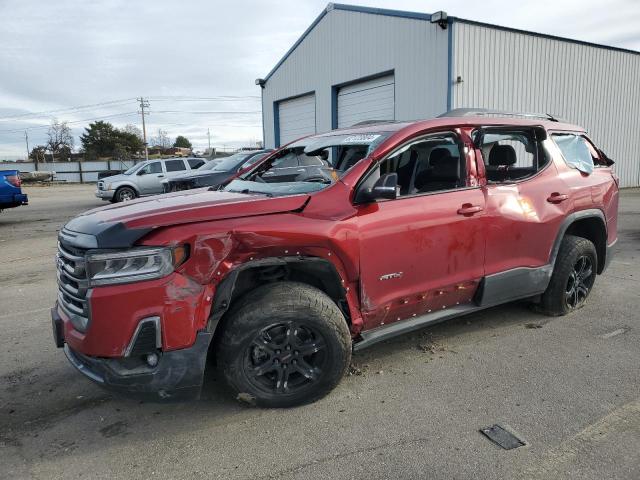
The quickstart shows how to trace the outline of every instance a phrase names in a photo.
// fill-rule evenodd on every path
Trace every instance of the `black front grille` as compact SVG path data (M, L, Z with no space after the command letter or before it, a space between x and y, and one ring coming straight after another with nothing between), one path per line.
M61 242L59 242L57 256L56 255L58 287L58 303L60 307L67 315L76 329L82 331L86 330L90 316L88 303L89 293L86 271L85 251Z

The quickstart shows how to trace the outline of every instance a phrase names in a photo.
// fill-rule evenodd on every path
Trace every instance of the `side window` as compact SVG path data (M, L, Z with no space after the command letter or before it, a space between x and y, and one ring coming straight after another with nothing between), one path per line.
M185 164L184 164L183 160L169 160L165 161L165 163L166 168L167 172L183 171L186 170Z
M160 162L154 162L148 164L140 170L146 174L157 174L162 173L162 166Z
M517 181L525 179L537 173L548 163L548 158L543 149L539 147L533 131L492 131L479 133L480 147L485 165L485 169L488 181L494 183L500 183Z
M299 158L301 167L302 166L312 166L325 167L329 164L328 163L324 161L320 158L321 157L304 155Z
M405 145L381 162L378 168L366 181L372 185L382 175L395 172L398 176L399 196L415 195L462 188L466 186L466 177L465 158L462 154L463 148L457 137L452 134L446 134L424 138Z
M594 164L599 163L599 157L592 145L588 143L584 137L574 134L552 134L551 137L560 150L566 163L570 166L584 173L589 174L593 172Z
M196 169L205 164L204 160L198 159L188 159L187 162L188 162L191 169Z

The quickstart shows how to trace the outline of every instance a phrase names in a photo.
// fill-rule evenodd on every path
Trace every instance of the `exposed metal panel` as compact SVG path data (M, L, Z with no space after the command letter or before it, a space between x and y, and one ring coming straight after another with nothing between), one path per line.
M551 113L587 128L590 137L616 162L615 170L621 179L621 186L640 186L640 155L636 146L640 124L640 55L521 33L456 22L453 26L453 78L462 77L463 82L453 84L452 108L474 107Z
M395 120L395 84L393 75L390 75L346 86L339 89L338 94L338 128L352 126L359 122L367 120Z
M280 146L306 135L316 133L316 103L315 94L311 94L280 102L278 105L279 116Z
M385 72L395 71L395 110L394 115L396 120L429 118L446 111L447 75L447 31L423 19L381 15L332 8L316 25L272 74L266 83L263 92L263 115L266 146L273 148L275 128L273 103L286 98L312 91L316 91L316 119L318 132L329 131L332 127L332 87Z

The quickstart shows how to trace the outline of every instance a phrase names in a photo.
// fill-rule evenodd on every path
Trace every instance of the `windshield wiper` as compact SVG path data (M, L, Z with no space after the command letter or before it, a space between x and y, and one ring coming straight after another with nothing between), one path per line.
M228 192L234 193L251 194L255 194L264 195L268 197L272 197L274 196L272 193L255 191L248 189L244 189L242 190L228 190Z

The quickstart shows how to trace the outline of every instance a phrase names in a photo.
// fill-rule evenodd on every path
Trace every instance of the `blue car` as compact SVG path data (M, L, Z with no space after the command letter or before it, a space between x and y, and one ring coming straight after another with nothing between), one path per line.
M21 188L21 180L18 170L0 170L0 210L6 209L28 204L28 199L27 195L22 193Z

